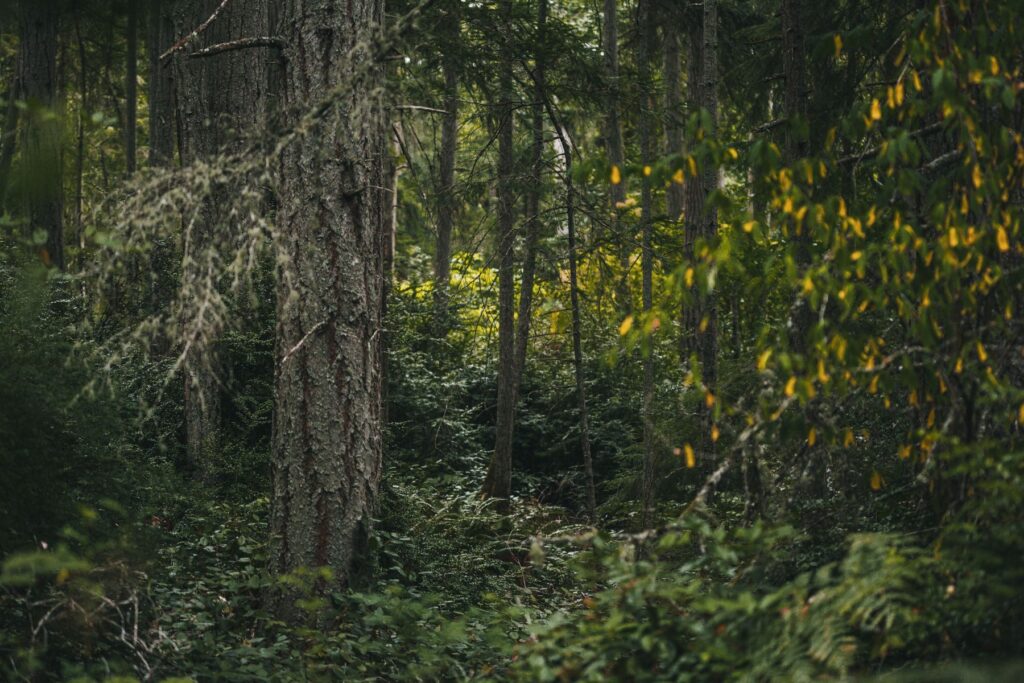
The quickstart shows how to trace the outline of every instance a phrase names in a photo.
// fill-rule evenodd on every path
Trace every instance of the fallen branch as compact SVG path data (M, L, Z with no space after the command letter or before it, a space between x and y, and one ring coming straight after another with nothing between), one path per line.
M240 39L217 44L199 50L189 55L190 58L203 58L229 51L259 47L282 47L286 44L282 38L274 36L265 36L261 37L253 37Z

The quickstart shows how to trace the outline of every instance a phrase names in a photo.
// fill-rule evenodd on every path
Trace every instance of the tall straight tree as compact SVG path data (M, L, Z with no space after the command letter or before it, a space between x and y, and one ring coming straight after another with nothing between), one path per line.
M271 570L280 574L306 567L328 566L333 578L320 584L324 591L347 583L370 531L381 474L381 360L382 263L385 196L386 118L380 96L385 74L368 45L383 20L383 0L286 0L280 10L280 34L284 41L284 125L300 134L285 148L280 164L277 222L277 308L275 394L272 446L273 472ZM290 605L281 603L282 615L295 614Z
M21 163L27 172L23 174L27 207L27 230L30 237L37 231L45 233L44 261L60 269L64 267L62 174L60 121L55 114L58 89L57 57L59 12L57 0L22 0L20 7L20 35L19 78L20 92L29 105L29 110L21 128Z
M642 307L645 317L645 330L653 334L654 330L647 318L653 308L653 257L652 238L654 217L653 196L649 173L655 158L653 120L656 109L653 96L654 88L651 65L651 52L655 37L653 0L639 0L639 35L637 61L643 105L639 114L640 141L643 170L641 183L642 279ZM653 343L649 343L643 354L643 384L642 409L644 454L642 468L642 525L646 528L650 522L654 499L654 492L656 457L654 428L652 414L654 398L654 358Z
M172 29L168 7L170 0L150 0L148 11L147 39L147 49L149 73L148 78L149 163L152 166L164 166L172 161L174 150L173 71L169 63L159 58L172 44Z
M174 5L176 34L187 36L198 27L208 27L174 57L174 71L180 156L183 165L212 158L217 154L239 144L242 135L256 131L265 118L268 56L266 47L218 51L213 55L210 47L224 45L239 38L266 36L268 32L266 0L235 0L225 6L221 0L184 0ZM186 332L186 374L184 391L188 460L198 473L204 473L210 453L216 449L221 417L218 375L220 368L215 342L222 322L206 302L196 300L192 324ZM196 221L186 222L182 273L185 283L213 279L218 266L210 249L217 231L234 230L236 217L223 211L226 190L215 186Z
M617 0L604 0L602 19L602 39L603 67L607 90L605 100L604 134L606 153L611 169L610 201L613 218L612 225L613 238L619 241L619 258L622 275L616 284L616 294L620 310L627 314L632 307L628 281L630 262L630 241L623 233L623 223L618 218L618 209L626 199L627 189L624 180L625 150L620 115L620 101L621 87L619 75L618 25Z
M513 174L514 170L513 126L514 120L513 60L506 45L499 80L499 102L497 108L497 132L498 146L497 179L498 208L497 212L499 303L499 362L497 382L497 406L495 447L483 487L483 495L497 499L499 511L507 512L510 504L511 488L512 444L515 402L515 312L514 251L515 247ZM511 0L501 0L499 11L504 22L511 22Z
M454 192L457 148L458 114L458 75L456 62L450 54L445 54L442 59L442 67L444 82L444 113L442 123L439 168L437 239L435 247L434 266L434 323L436 336L441 337L447 331L449 298L448 293L451 269L452 239L456 206ZM453 11L451 18L453 38L458 41L459 29L458 17Z
M680 14L672 10L674 3L662 3L664 107L664 123L665 155L670 156L682 155L683 149L684 127L683 122L681 76L681 42L678 22ZM684 192L682 183L672 182L666 189L666 206L667 218L671 221L679 220L683 210Z
M138 37L139 0L127 0L125 95L126 102L124 127L125 139L126 170L129 175L135 172L136 168L137 144L137 97Z

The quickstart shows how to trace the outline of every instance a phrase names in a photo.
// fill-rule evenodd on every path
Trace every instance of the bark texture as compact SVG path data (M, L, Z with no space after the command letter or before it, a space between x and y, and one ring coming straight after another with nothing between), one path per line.
M134 173L136 169L137 141L137 69L139 0L128 0L126 36L126 67L125 96L126 102L124 127L125 137L126 170L129 175Z
M602 20L602 42L604 75L607 85L604 131L606 151L609 164L620 171L619 183L611 183L609 196L611 205L613 238L619 246L618 253L622 273L616 284L616 296L619 309L625 315L631 310L632 306L628 282L632 236L625 233L625 223L618 219L619 205L626 200L627 190L624 178L625 152L620 115L620 83L619 76L617 0L604 0Z
M183 165L210 158L239 144L241 137L258 129L265 117L266 103L268 47L228 51L199 59L190 56L200 49L242 37L265 35L268 29L266 0L235 0L221 9L214 22L173 59L180 159ZM221 399L218 380L220 365L215 346L222 322L215 317L202 318L200 312L208 309L197 301L196 312L200 319L187 322L187 349L184 400L189 464L199 473L204 473L209 454L217 449L221 418ZM214 282L219 265L209 251L216 231L235 231L234 218L223 209L230 204L230 189L213 187L200 218L185 234L182 274L186 284L201 281ZM175 35L186 35L205 22L221 5L221 0L179 0L173 7Z
M273 479L271 570L280 574L306 567L330 567L332 579L319 582L323 590L347 584L369 533L381 472L381 313L383 305L383 226L388 198L382 196L387 148L384 112L376 91L383 85L383 70L368 64L366 51L350 54L357 44L366 42L384 17L382 0L352 0L342 5L331 0L287 0L281 10L281 35L285 38L284 117L291 128L316 107L317 119L285 150L280 165L278 225L278 272ZM331 106L318 106L341 83L346 84ZM287 600L278 607L283 617L294 613Z
M681 45L679 28L675 14L671 12L664 12L663 35L664 123L665 153L669 157L683 154L684 114L682 110L681 63ZM684 191L682 184L672 182L666 190L666 208L667 218L672 221L679 220L683 211Z
M61 131L59 118L49 114L56 113L58 86L57 60L58 32L58 3L42 0L21 0L20 79L21 95L31 106L21 129L22 170L23 189L27 202L27 230L29 238L38 230L46 233L45 249L42 253L43 261L63 270L64 266Z

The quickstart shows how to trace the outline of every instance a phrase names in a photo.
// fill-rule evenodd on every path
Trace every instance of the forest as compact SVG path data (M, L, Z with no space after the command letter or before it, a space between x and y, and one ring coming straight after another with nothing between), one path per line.
M1024 679L1024 0L0 0L0 680L101 682L310 681L993 681Z

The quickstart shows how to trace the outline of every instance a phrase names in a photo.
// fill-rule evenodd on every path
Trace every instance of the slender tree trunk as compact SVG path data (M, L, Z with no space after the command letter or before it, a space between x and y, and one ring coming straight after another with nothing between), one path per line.
M340 5L333 0L286 0L281 17L286 56L284 92L288 104L287 123L292 126L341 83L347 84L343 92L284 153L280 166L278 225L278 282L274 433L272 442L273 491L271 571L284 574L305 567L329 567L332 574L317 585L325 593L349 582L370 532L381 472L381 342L383 215L384 155L387 149L386 118L379 94L385 74L365 53L351 59L350 50L369 39L384 17L382 0L354 0ZM299 612L284 598L277 609L282 617L295 618Z
M664 107L665 155L674 156L683 154L684 116L682 109L681 68L681 54L679 28L674 15L664 16L663 53ZM683 210L684 198L683 184L672 182L666 190L666 210L668 219L672 221L679 220Z
M500 103L498 107L498 147L497 192L498 196L497 225L499 240L498 250L499 310L499 362L497 382L497 407L495 447L483 487L484 495L498 500L497 507L503 513L510 509L512 444L515 401L515 310L514 249L515 244L513 175L514 169L513 126L514 107L513 102L512 59L506 59L500 77ZM502 0L499 9L506 21L511 21L511 0Z
M628 278L629 274L632 235L626 234L626 224L618 219L619 206L626 200L627 189L624 177L625 151L620 116L620 84L619 77L617 0L604 0L603 10L602 43L604 62L604 75L607 82L606 109L604 124L604 132L607 157L610 165L617 170L613 175L618 177L619 182L613 182L610 187L610 209L614 217L612 221L612 233L618 245L618 255L622 272L621 277L616 284L617 303L622 314L628 314L632 307Z
M696 245L701 229L705 192L703 175L686 176L684 187L684 221L683 254L684 261L691 265L695 263ZM688 21L687 41L688 45L687 68L687 103L688 113L698 113L703 105L701 90L703 74L703 37L702 20L697 20L691 17ZM682 319L680 343L680 357L684 366L691 365L691 358L697 350L696 333L701 318L700 301L694 294L696 290L692 288L688 294L689 300L684 300L681 313Z
M42 260L62 270L65 266L63 236L63 201L60 122L58 117L47 115L56 113L58 85L56 56L58 39L58 11L56 3L36 0L22 0L21 6L20 79L22 92L31 107L22 130L22 164L28 171L25 184L27 203L27 232L30 237L36 230L46 232L46 243Z
M268 59L265 47L227 51L210 57L192 58L194 52L204 47L244 37L267 35L268 30L266 0L235 0L223 8L215 21L185 49L174 56L175 85L180 154L183 165L209 159L219 153L239 144L239 136L255 131L265 118ZM215 317L199 318L204 302L195 301L194 315L186 315L188 347L185 362L186 372L184 392L188 461L198 474L205 476L210 454L217 450L221 419L219 381L221 365L215 345L223 321ZM212 281L219 266L211 250L216 232L234 231L233 218L221 208L229 203L226 189L213 187L199 220L185 233L182 275L186 287L205 280ZM195 3L174 5L176 35L186 35L207 20L221 4L220 0L199 0Z
M704 106L709 115L710 128L706 133L707 137L713 139L717 136L718 108L718 10L717 0L705 0L703 7L703 75L702 94ZM703 316L697 330L700 347L700 357L703 381L707 391L713 394L717 388L717 362L718 350L717 327L717 295L712 291L706 295L703 307ZM704 169L705 203L701 235L708 244L713 244L718 234L718 219L717 210L706 198L717 189L719 169L709 162ZM706 428L705 436L711 431Z
M805 77L806 60L802 21L802 0L783 0L781 10L784 89L783 94L783 109L787 122L783 144L784 163L791 164L807 154L807 144L802 129L806 124ZM799 353L806 348L806 336L811 324L812 314L807 300L799 295L791 311L791 319L789 339L791 347ZM795 259L798 267L803 268L810 263L810 245L807 235L802 234L801 226L797 223L792 240L795 251Z
M653 307L653 251L652 247L653 215L653 198L647 170L654 162L654 133L652 129L652 121L655 111L651 73L651 46L654 41L654 22L652 0L639 0L639 37L637 54L640 86L643 94L644 108L639 114L639 127L642 162L644 169L641 188L642 274L642 307L646 319ZM653 329L645 346L643 357L643 384L642 411L644 452L642 470L642 527L647 528L650 524L654 504L656 459L655 438L652 411L654 399L654 356Z
M0 132L0 215L6 210L8 181L16 145L19 114L17 102L21 97L20 85L21 81L21 52L19 48L10 86L4 96L4 100L7 104L2 132Z
M85 154L85 121L88 114L89 105L87 69L87 55L81 29L81 8L76 1L75 8L75 34L79 60L79 77L80 103L76 127L75 190L75 218L74 225L76 242L80 248L85 249L85 238L83 226L83 211L84 193L83 182Z
M128 0L127 32L126 41L127 48L126 57L126 71L125 94L126 101L125 118L125 139L126 171L130 175L136 171L137 142L137 101L138 23L138 0Z
M174 138L173 71L169 63L158 58L172 43L172 30L168 5L170 0L151 0L148 15L147 46L149 69L148 93L149 143L149 165L156 167L167 165L172 161L174 152Z
M440 172L438 192L438 230L434 261L434 322L435 336L441 338L447 333L449 322L449 288L452 250L452 237L456 204L454 195L457 146L458 102L458 73L453 59L446 57L443 62L444 82L444 106L445 112L442 123L440 158Z

